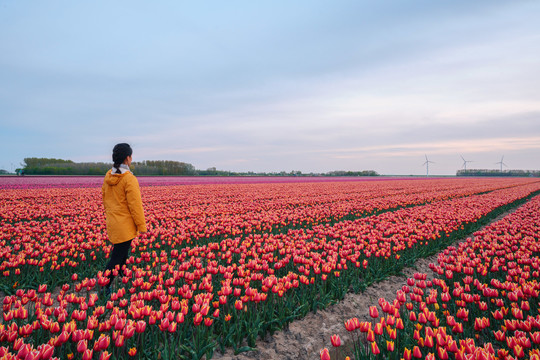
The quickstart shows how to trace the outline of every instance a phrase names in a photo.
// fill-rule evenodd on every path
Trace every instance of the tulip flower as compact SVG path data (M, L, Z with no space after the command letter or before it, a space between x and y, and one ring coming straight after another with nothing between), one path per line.
M371 328L372 324L369 322L361 322L357 319L355 318L352 320L356 322L354 323L358 323L357 326L358 330L359 328L362 333L367 332L371 330Z
M320 351L320 360L329 360L331 359L329 351L327 348L325 348Z
M147 325L177 322L183 333L191 325L183 320L201 312L206 324L211 303L216 310L235 308L244 311L237 319L251 318L249 302L262 313L301 294L298 304L303 307L301 296L311 299L314 292L322 291L321 282L326 278L325 288L331 292L357 275L375 273L389 261L408 263L411 255L434 250L450 237L469 230L496 212L535 193L540 187L534 179L432 179L424 181L370 182L293 183L285 187L265 184L255 186L208 186L203 189L173 186L147 186L141 181L149 232L133 241L133 252L124 268L112 270L118 275L114 294L105 302L84 292L109 281L106 273L92 274L90 263L110 256L99 184L67 188L58 184L44 190L42 181L40 186L18 192L3 191L2 230L7 239L24 239L23 243L11 242L1 254L5 268L1 271L8 287L16 292L12 300L4 300L4 341L11 346L17 336L28 336L34 345L41 338L50 346L71 342L58 356L68 356L82 340L91 341L93 352L105 353L100 347L101 335L109 334L115 342L133 332L128 321L143 338ZM429 345L429 337L440 346L446 341L446 351L456 343L439 332L474 334L474 327L483 334L506 331L516 342L527 353L537 327L531 309L535 310L538 290L532 282L539 270L534 250L538 201L532 198L514 213L476 233L462 243L443 250L430 268L437 276L431 280L421 273L415 274L394 301L383 301L378 305L389 316L367 335L374 337L393 321L390 316L396 316L395 329L387 330L390 341L396 330L406 330L400 318L413 310L423 323L436 329L436 335L430 335L416 322L412 328L427 333L421 341ZM54 296L48 296L41 283L53 283L65 276L67 281ZM218 314L209 318L230 329L240 328L229 313L220 322ZM470 321L463 310L458 317L455 308L465 309L478 320ZM82 329L96 331L96 339L82 335ZM105 311L118 317L116 321L101 317ZM488 339L482 338L483 347L478 354L489 349ZM21 284L28 284L39 291L23 289ZM195 303L200 310L189 315ZM447 311L439 321L440 308ZM473 350L480 348L467 344Z
M449 357L447 351L444 347L437 347L437 354L440 360L445 360L449 359Z
M535 331L537 332L530 333L529 335L533 343L537 345L540 345L540 331Z
M146 322L139 320L135 325L135 331L138 333L143 333L145 330L146 326Z
M77 351L80 353L84 353L87 349L87 340L80 340L77 345Z
M44 344L41 349L40 352L40 358L43 360L47 360L51 359L54 353L54 346L48 344Z
M370 329L369 331L368 329L367 336L367 341L372 342L376 341L375 340L375 333Z
M341 346L341 340L339 336L340 335L335 334L331 336L331 342L332 346L337 347Z
M203 317L201 313L200 312L196 314L195 313L194 321L193 321L195 326L197 326L201 324L204 318Z
M422 354L418 346L414 346L414 349L413 347L412 353L413 357L418 358L422 358Z
M379 316L378 309L374 306L370 306L369 309L369 315L373 318L378 318Z
M514 355L519 358L523 357L525 356L524 351L522 346L516 344L513 348Z
M110 341L110 337L106 335L102 334L99 338L96 343L97 347L97 351L101 351L106 349L109 347Z
M378 355L380 352L380 350L376 342L371 342L371 351L374 355Z
M406 360L411 360L412 358L412 351L410 349L406 348L404 350L403 358Z
M383 331L384 331L384 327L383 327L382 323L376 323L374 329L374 333L377 335L382 335Z
M82 359L85 360L91 360L93 355L93 350L91 349L87 349L83 352L82 357Z
M30 346L27 344L23 344L19 347L21 348L15 349L14 347L14 350L18 350L17 355L18 358L20 359L24 359L30 352Z
M352 319L350 319L344 322L344 323L346 330L350 332L356 330L356 325Z

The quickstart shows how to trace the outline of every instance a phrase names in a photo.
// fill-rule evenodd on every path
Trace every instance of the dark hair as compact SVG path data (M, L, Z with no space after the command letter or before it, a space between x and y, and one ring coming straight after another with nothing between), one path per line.
M117 169L116 173L121 173L120 168L119 170L120 165L124 162L127 157L132 155L132 149L129 144L125 143L122 143L115 145L113 149L112 158L114 164L113 167Z

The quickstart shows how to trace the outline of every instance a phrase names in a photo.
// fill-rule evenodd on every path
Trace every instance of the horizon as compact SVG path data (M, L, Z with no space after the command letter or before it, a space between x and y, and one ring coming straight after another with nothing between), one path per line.
M286 171L285 170L268 172L255 172L250 170L244 171L235 171L224 169L217 169L216 167L215 171L225 173L234 173L234 176L246 176L241 174L251 173L248 176L258 175L269 176L276 174L279 176L297 176L292 173L297 172L304 176L309 176L310 175L316 176L328 174L335 172L367 172L375 170L369 169L346 170L338 169L330 170L326 172L302 172L298 170ZM375 171L377 175L375 176L392 177L456 177L459 171L492 171L496 172L499 171L504 173L524 171L535 172L540 171L539 169L512 169L507 167L503 168L472 168L464 169L464 167L457 169L454 174L445 174L447 175L429 173L423 174L381 174ZM26 174L26 176L100 176L98 175L66 175ZM112 164L112 162L98 162L91 161L87 162L81 162L81 164ZM155 160L142 160L138 161L133 161L134 167L132 168L136 168L137 163L142 163L146 161L157 161ZM71 161L76 164L79 163L70 159L56 158L56 160ZM211 168L204 169L200 169L194 166L196 171L204 171L211 170ZM194 176L192 175L162 175L167 176ZM16 175L16 171L10 171L8 175ZM356 175L350 175L356 177L372 177L368 175L364 176ZM13 170L18 170L24 168L22 162L20 167ZM203 175L206 176L226 176L222 174L220 175ZM140 176L162 176L160 175L137 175ZM170 160L160 159L159 161L177 161L175 160ZM34 156L31 158L42 158ZM8 170L6 169L2 169L0 166L0 170ZM465 166L465 159L463 159L464 163ZM342 176L349 176L347 175L339 175ZM284 173L286 175L279 175ZM191 165L193 164L185 163Z
M540 158L540 46L540 28L536 20L540 3L527 1L457 1L445 3L416 0L405 3L394 0L371 3L340 0L336 2L312 1L259 3L243 2L235 6L219 2L193 3L131 1L78 3L59 0L54 2L2 2L0 16L0 94L0 169L11 171L28 156L68 159L78 162L109 162L114 144L124 142L132 144L134 160L170 160L188 163L201 170L214 167L222 171L263 173L300 171L306 173L373 170L382 175L425 176L427 155L430 176L452 176L466 164L467 169L500 169L499 163L504 156L504 170L535 170Z

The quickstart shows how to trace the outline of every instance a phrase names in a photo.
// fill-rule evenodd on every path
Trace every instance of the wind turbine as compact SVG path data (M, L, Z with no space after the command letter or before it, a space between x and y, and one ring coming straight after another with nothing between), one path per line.
M466 172L467 168L467 164L468 162L472 162L473 161L468 161L464 159L462 155L460 155L463 161L463 165L462 166Z
M496 164L500 164L500 170L502 174L503 169L503 165L507 167L507 165L503 162L504 156L504 154L501 158L501 161L496 163Z
M435 163L429 160L428 159L427 155L425 155L426 161L423 165L424 166L425 164L426 168L426 177L430 176L429 175L429 163Z

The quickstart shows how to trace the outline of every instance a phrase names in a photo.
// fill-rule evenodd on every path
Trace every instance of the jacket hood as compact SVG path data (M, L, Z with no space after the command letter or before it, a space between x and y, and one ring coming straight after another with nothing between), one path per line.
M109 170L105 176L105 183L106 183L111 186L117 185L124 176L130 172L126 172L122 174L112 173L112 170Z

